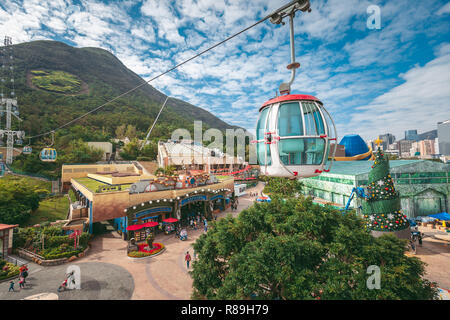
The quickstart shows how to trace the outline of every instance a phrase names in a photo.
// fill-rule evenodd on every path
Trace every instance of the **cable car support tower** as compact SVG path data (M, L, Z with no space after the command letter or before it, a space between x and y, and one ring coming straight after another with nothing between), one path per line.
M17 143L21 145L22 140L25 136L25 132L12 130L12 118L15 117L19 122L23 121L19 117L19 113L17 103L17 99L15 98L14 83L12 42L11 37L5 36L4 45L1 51L2 57L1 91L0 112L0 146L3 145L3 139L5 135L7 139L6 152L6 156L5 160L6 164L12 164L14 147L14 138L17 137ZM1 121L3 116L6 116L4 129L1 129ZM8 70L9 68L9 79L10 85L6 87L5 83L8 76ZM9 98L7 97L6 92L7 87L9 90Z

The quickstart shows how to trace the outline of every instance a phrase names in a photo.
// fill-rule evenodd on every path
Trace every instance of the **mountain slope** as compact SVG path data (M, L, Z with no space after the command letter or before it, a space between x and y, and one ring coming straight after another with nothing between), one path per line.
M112 54L105 50L97 48L75 48L63 43L54 41L35 41L14 45L14 70L16 82L16 90L21 116L24 121L21 127L29 136L54 129L118 95L127 91L144 82L142 78L127 68ZM106 131L109 136L114 136L114 130L121 124L134 124L140 133L144 134L153 121L166 96L146 83L136 91L117 100L100 110L84 118L76 123L91 129ZM205 128L212 127L222 130L235 127L224 122L209 112L178 99L170 99L154 131L155 136L168 136L175 128L185 128L190 129L193 125L193 120L203 120ZM79 94L72 95L58 93L37 89L32 82L31 70L62 71L78 77L83 83L83 91Z

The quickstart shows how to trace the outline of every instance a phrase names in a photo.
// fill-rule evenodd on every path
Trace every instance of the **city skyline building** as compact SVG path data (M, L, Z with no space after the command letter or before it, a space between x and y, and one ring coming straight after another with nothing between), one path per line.
M419 139L418 134L416 129L412 130L406 130L405 133L405 138L403 139L407 140L418 141Z
M405 158L406 156L406 158L410 157L410 151L412 147L413 141L404 139L399 141L398 140L398 144L399 156Z
M432 158L432 155L436 154L434 146L435 142L434 139L432 140L424 140L418 141L418 146L421 158Z
M450 156L450 119L445 121L437 123L437 127L439 148L439 154L443 155L444 156Z

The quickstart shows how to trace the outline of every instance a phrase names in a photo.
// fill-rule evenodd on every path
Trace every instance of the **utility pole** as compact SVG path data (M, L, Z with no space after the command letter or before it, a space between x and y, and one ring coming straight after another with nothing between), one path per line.
M11 125L13 116L19 121L23 121L19 117L19 113L14 88L14 82L12 44L11 37L5 36L4 43L2 50L2 63L1 86L0 121L1 126L1 117L6 115L5 128L0 130L0 145L2 145L4 136L6 136L7 140L6 164L12 164L14 147L14 137L18 138L17 142L21 145L22 140L25 136L25 131L13 131ZM6 89L5 83L8 71L6 69L10 69L10 82L9 91L10 98L5 98L6 93L3 91Z

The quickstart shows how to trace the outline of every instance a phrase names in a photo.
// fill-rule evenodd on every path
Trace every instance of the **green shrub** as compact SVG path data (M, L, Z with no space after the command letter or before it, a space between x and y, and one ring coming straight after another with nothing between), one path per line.
M6 262L4 266L0 269L0 280L1 280L17 276L20 272L20 267L10 263ZM6 266L9 268L6 271L2 269Z
M80 247L76 249L78 250L74 250L66 252L58 252L59 248L52 249L52 250L41 255L47 260L52 260L56 259L69 258L73 256L77 256L79 253L83 252L85 248Z
M63 234L63 230L61 228L54 226L46 226L42 231L43 234L47 236L61 236Z
M143 156L139 156L138 158L137 156L137 161L152 161L155 159L151 159L153 158Z

